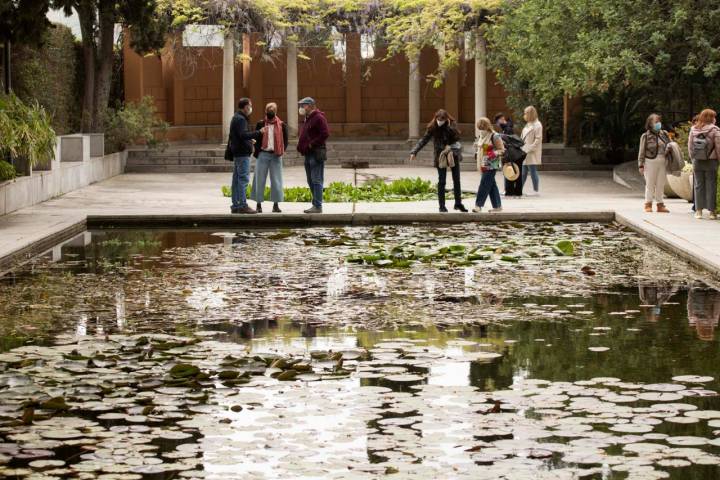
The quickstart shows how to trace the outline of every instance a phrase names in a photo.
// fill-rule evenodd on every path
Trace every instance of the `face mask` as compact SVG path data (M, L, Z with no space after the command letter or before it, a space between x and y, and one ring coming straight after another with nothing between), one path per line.
M267 119L273 119L275 117L276 113L274 111L270 111L266 112Z
M253 111L252 106L249 106L247 109L247 115L249 116L251 115Z
M438 127L442 127L446 122L445 120L436 120L437 125Z
M657 122L653 125L654 131L658 132L661 131L662 127L662 124L659 122Z
M304 108L302 107L300 107L298 111L299 113L299 115L304 116L306 113Z

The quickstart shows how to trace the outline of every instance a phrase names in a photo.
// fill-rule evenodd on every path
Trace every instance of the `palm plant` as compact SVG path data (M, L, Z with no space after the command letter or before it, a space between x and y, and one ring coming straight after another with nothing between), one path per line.
M42 163L47 163L53 159L56 142L56 136L51 124L50 117L42 106L35 102L26 105L14 94L0 96L0 157L14 161L25 162L32 167Z

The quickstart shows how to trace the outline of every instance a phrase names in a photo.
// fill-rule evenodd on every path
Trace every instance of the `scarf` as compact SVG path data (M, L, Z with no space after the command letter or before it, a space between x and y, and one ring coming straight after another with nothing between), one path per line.
M266 117L264 121L266 127L273 126L273 153L278 156L282 156L284 153L284 141L282 127L283 123L277 115L271 120ZM269 129L263 134L262 141L262 149L265 150L268 148L269 136Z

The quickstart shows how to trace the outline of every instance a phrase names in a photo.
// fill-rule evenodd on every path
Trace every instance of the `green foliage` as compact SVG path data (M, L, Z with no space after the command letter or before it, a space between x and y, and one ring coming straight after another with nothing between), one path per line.
M403 54L414 61L424 47L438 48L441 52L438 70L429 76L437 87L447 70L458 65L463 52L462 32L475 29L501 4L500 0L382 0L370 2L357 0L309 0L302 2L295 0L242 0L230 3L219 0L158 0L159 10L172 19L172 28L179 30L190 24L220 24L231 32L260 32L264 38L256 44L268 51L278 33L286 40L302 45L323 44L331 50L338 37L348 32L362 32L382 37L387 44L387 55ZM298 58L308 58L300 52Z
M35 100L50 114L53 127L57 134L61 135L77 131L79 127L79 89L77 84L78 54L79 47L70 29L62 25L55 25L45 33L41 47L19 46L13 50L13 92L26 103Z
M607 92L612 86L629 86L633 88L659 88L667 91L681 84L693 83L710 85L720 69L720 39L715 33L720 4L709 0L681 0L673 2L638 2L634 0L613 0L548 2L544 0L526 0L521 2L506 3L504 12L488 30L491 63L499 72L499 78L503 84L523 85L534 92L542 101L548 102L564 94L576 95Z
M53 159L56 140L56 136L51 124L49 116L43 107L36 102L25 104L15 94L8 95L0 95L0 157L6 158L25 159L32 166L42 163L47 163Z
M431 182L418 178L402 178L386 183L381 179L375 179L356 187L349 183L341 182L333 182L325 187L323 196L325 201L330 203L349 202L397 202L426 200L434 198L437 194L437 189ZM284 191L285 202L301 202L306 203L311 201L312 195L308 187L286 187ZM222 192L225 197L231 197L231 188L223 185ZM264 200L270 200L270 187L266 187L264 194ZM247 195L250 196L250 186L248 186Z
M582 145L596 145L608 148L610 152L619 152L633 148L637 145L639 136L643 130L644 121L642 109L645 103L645 97L637 91L622 87L618 89L611 88L604 92L587 95L583 97L583 117L579 125L579 139Z
M370 251L351 255L345 259L350 263L366 264L382 268L407 268L417 263L430 263L434 265L453 266L466 266L478 262L492 260L494 257L492 252L486 249L482 251L479 246L471 248L461 244L454 244L441 247L435 250L428 250L412 244L401 244L388 248L375 248ZM505 255L498 258L503 261L510 261L517 262L518 258Z
M119 110L108 109L105 118L105 147L106 153L121 151L129 145L137 143L145 143L151 147L156 147L164 141L164 137L169 125L157 115L157 110L153 98L147 95L139 102L132 102L127 104Z
M9 163L0 159L0 183L15 178L16 172L13 166Z
M50 5L50 0L4 0L0 2L0 41L10 40L15 43L36 44L41 41L44 32L50 25L47 15Z
M552 248L553 252L561 256L573 256L575 253L575 246L573 242L569 240L562 240L553 245Z

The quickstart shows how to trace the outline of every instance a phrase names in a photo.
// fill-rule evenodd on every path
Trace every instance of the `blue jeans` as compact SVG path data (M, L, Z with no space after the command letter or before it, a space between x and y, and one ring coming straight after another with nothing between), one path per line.
M532 180L532 182L534 191L537 192L539 191L539 184L538 165L522 165L522 183L524 187L529 172Z
M234 157L234 165L231 190L232 208L237 209L247 207L246 189L249 182L250 160L250 156L242 156L240 157Z
M251 198L260 204L264 199L265 188L268 172L270 177L271 194L270 199L275 203L284 201L282 167L283 169L282 157L278 156L271 152L261 151L258 156L256 162L255 173L253 179Z
M305 155L305 160L304 164L306 173L307 181L309 187L312 195L312 205L318 208L322 208L323 196L324 170L324 162L318 160L315 152L310 153Z
M493 169L482 173L476 199L476 206L483 207L488 196L489 196L493 208L501 208L501 199L499 190L495 179L496 175L496 170Z

